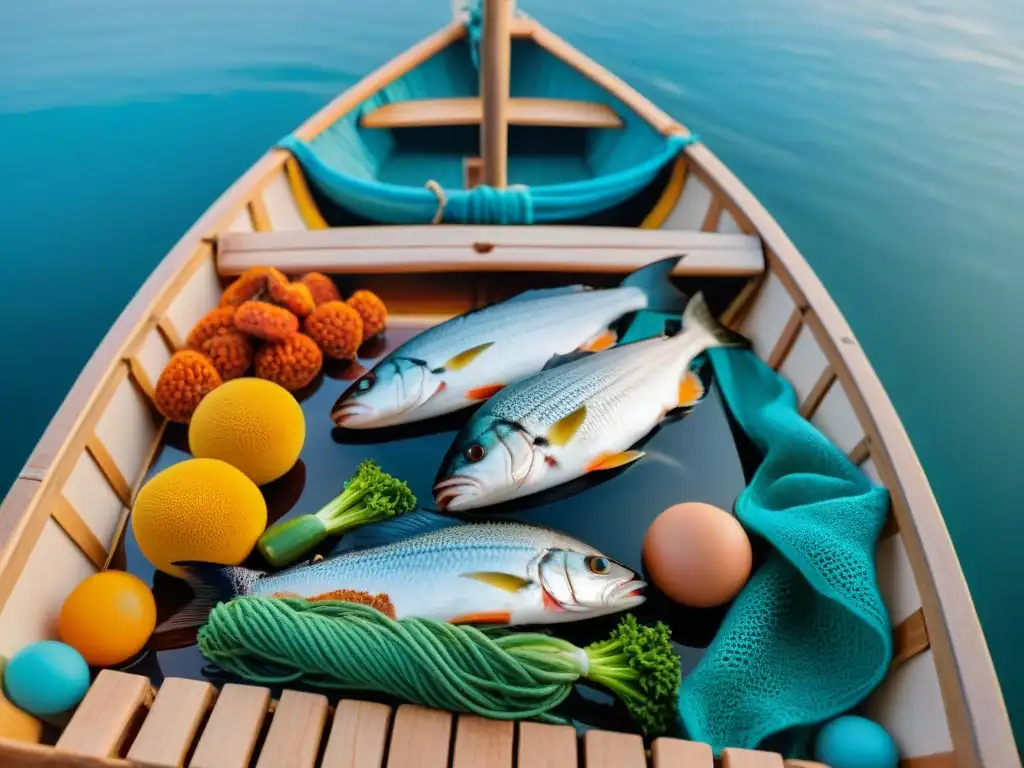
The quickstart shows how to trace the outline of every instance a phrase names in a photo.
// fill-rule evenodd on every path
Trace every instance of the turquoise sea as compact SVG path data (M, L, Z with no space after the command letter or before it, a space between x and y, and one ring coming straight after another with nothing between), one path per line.
M893 399L933 484L975 599L1017 728L1024 728L1024 616L1016 611L1016 587L1024 580L1021 449L1017 438L1024 428L1021 392L1024 258L1024 5L1012 0L737 0L629 0L532 0L523 9L606 65L694 129L761 199L805 254L841 306ZM361 4L322 0L34 0L0 4L0 296L0 385L6 438L0 446L0 484L10 483L96 344L158 260L214 198L263 151L333 95L449 19L447 0L384 0Z

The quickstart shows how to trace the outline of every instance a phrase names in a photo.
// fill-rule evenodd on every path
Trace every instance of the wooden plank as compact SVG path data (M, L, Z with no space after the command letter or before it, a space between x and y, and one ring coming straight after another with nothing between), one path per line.
M51 746L39 744L31 744L0 739L0 765L4 768L53 768L57 766L61 768L136 768L131 762L121 759L78 755L56 750Z
M785 768L831 768L823 763L814 761L795 759L784 759L784 764Z
M518 724L518 751L517 768L577 768L578 763L576 730L571 726L554 725L523 721Z
M584 765L588 768L646 768L647 764L643 740L641 735L597 730L589 730L584 734L583 741Z
M482 40L479 49L479 83L482 101L482 120L480 124L479 140L483 162L483 184L496 188L505 188L507 184L508 146L508 115L511 72L511 38L509 32L509 23L514 0L483 0Z
M144 722L127 755L128 759L150 768L177 768L183 764L204 716L215 698L215 689L210 683L180 678L167 678L162 683L149 713Z
M115 492L124 504L131 504L131 486L102 441L94 433L87 439L86 448L97 464Z
M98 570L103 568L107 560L107 550L86 523L78 512L64 496L58 493L54 495L51 512L51 516L54 520L89 560L95 565Z
M928 649L930 645L927 627L922 609L918 609L893 629L893 657L891 663L891 668L895 668Z
M776 370L781 366L796 340L802 326L802 314L798 308L794 308L782 330L778 339L765 360L768 366Z
M184 348L185 344L184 340L168 317L162 316L157 321L157 328L171 349L176 351Z
M652 768L714 768L714 756L709 744L682 740L671 738L658 738L651 743L651 750Z
M320 768L380 768L387 743L388 729L391 717L391 708L382 704L353 700L342 700L338 704L322 762Z
M294 132L295 137L309 141L386 85L400 77L465 35L465 24L458 22L452 22L392 59L345 91L316 113Z
M365 128L398 128L435 126L482 125L483 107L481 98L464 98L420 99L391 103L372 110L360 117L360 125ZM609 107L602 103L550 98L511 98L508 107L508 124L559 127L600 128L621 128L624 124L620 117Z
M226 253L218 263L224 274L240 274L251 267L275 265L287 272L319 271L330 274L359 274L535 271L540 272L598 272L627 273L639 269L652 261L680 254L677 249L641 250L630 248L597 250L589 248L511 248L499 247L485 254L475 253L469 249L403 248L332 252L328 250ZM748 251L725 252L721 251L696 252L690 249L672 273L677 276L718 276L747 277L759 275L763 269L760 254Z
M800 415L809 420L813 415L830 388L837 378L830 365L826 365L826 367L822 372L806 398L799 406Z
M285 689L274 711L269 731L259 757L256 768L313 768L319 749L328 712L327 696Z
M447 768L451 735L452 715L447 712L431 709L416 705L404 704L396 710L387 763L387 768Z
M463 715L458 718L456 729L452 768L512 768L514 728L514 722L487 719L469 715Z
M151 402L154 396L154 385L145 369L137 357L133 356L128 358L127 362L129 366L130 373L132 377L141 390Z
M701 230L707 232L712 232L716 231L723 211L723 205L721 196L714 195L710 203L701 226Z
M247 768L270 703L270 692L267 688L227 683L222 689L190 763L190 768Z
M112 670L104 669L98 675L55 745L60 750L93 757L112 757L117 755L139 710L148 702L152 693L149 678Z
M441 248L466 247L482 252L501 246L548 248L571 247L599 250L628 248L662 250L675 249L681 254L693 250L750 250L762 253L761 241L755 235L664 229L643 229L627 227L593 227L570 225L537 225L528 227L500 225L410 225L406 226L374 226L317 230L243 233L229 232L218 238L218 259L241 251L339 250L360 251L371 249L392 250L398 248ZM223 275L226 271L218 266L218 272Z
M724 748L721 754L721 760L722 768L784 768L783 757L776 753L734 748Z
M870 454L870 440L866 435L849 451L849 457L853 463L859 465L865 461Z
M957 758L953 753L949 752L927 755L902 758L899 764L900 768L958 768Z
M272 227L268 210L261 191L254 193L252 198L249 202L249 209L255 231L271 231Z
M663 134L690 135L687 129L618 77L596 62L538 23L532 37L534 42L566 63L615 96L627 106Z

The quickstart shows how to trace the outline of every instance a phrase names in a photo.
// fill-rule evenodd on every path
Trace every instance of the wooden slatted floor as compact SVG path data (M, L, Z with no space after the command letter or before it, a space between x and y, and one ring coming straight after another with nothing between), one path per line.
M715 768L709 745L666 738L656 739L647 750L640 735L591 730L578 740L574 728L528 722L512 723L406 705L393 709L378 703L343 699L333 710L323 695L286 690L279 701L272 701L268 688L228 684L218 693L209 683L169 677L154 696L147 677L107 670L100 673L54 748L0 741L0 766L55 765L109 767L124 766L215 768L425 768L679 768ZM721 756L720 768L828 768L820 764L783 760L779 755L767 752L726 749Z

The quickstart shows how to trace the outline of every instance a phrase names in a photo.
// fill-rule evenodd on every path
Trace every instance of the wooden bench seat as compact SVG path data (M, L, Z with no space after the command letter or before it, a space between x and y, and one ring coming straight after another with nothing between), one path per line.
M150 708L151 694L149 678L103 669L58 742L56 753L51 747L7 741L0 742L0 762L4 765L73 765L115 768L146 765L155 768L204 768L284 768L581 768L716 768L709 745L665 737L652 740L648 754L640 735L590 729L580 739L572 726L491 720L405 704L394 709L383 704L343 699L332 708L322 694L285 690L278 701L272 701L269 688L228 683L218 693L206 682L166 678ZM726 748L721 754L721 768L828 768L817 763L784 760L778 753Z
M676 275L757 276L765 270L760 240L753 235L674 230L648 230L629 228L565 226L436 226L365 227L283 232L227 233L217 243L217 269L221 275L237 275L254 266L274 266L292 275L312 271L338 274L371 272L534 271L629 272L658 259L685 254L675 271Z
M413 100L389 104L368 112L361 117L360 124L366 128L396 128L463 125L479 125L482 121L482 100L475 97ZM601 103L549 98L510 98L508 106L508 121L510 125L593 128L621 128L624 122L610 107Z

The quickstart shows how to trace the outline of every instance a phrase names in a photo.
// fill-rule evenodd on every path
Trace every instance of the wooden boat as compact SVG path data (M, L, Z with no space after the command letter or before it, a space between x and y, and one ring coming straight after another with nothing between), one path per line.
M195 322L217 303L223 285L250 266L273 265L295 275L310 270L358 278L387 301L391 328L416 330L537 283L609 281L656 258L685 252L676 274L718 286L725 297L721 319L751 337L756 353L794 385L802 413L892 495L891 518L876 552L879 584L894 625L894 658L887 678L860 709L886 727L899 743L904 768L1009 768L1021 765L988 648L939 508L898 416L856 338L818 278L770 214L706 146L693 141L642 186L606 208L553 226L432 225L434 202L423 224L376 225L328 199L291 152L274 147L208 209L155 269L99 345L0 507L0 652L6 659L30 641L55 637L55 619L63 599L81 579L109 565L133 499L162 444L166 424L151 404L154 381ZM591 729L580 745L572 728L490 721L425 709L346 700L331 710L321 696L289 690L273 701L267 688L229 685L218 693L205 681L168 678L156 690L147 676L103 670L70 721L47 726L0 698L0 765L197 766L339 766L417 766L513 765L576 766L579 748L587 766L713 766L708 746L660 738L648 750L638 735ZM538 77L516 80L510 98L478 98L471 64L458 71L466 91L403 100L409 83L428 82L423 73L457 72L459 57L469 58L466 20L458 15L452 23L406 51L336 98L297 130L294 137L312 142L333 129L399 147L375 173L389 185L435 178L443 190L500 178L506 150L510 180L564 183L594 167L578 152L623 140L609 133L639 130L650 142L690 132L636 91L530 17L506 18L514 56L530 57ZM415 158L416 130L441 137L438 126L457 126L441 156ZM502 118L547 138L548 158L527 157L523 135L493 129ZM726 749L721 763L729 768L783 765L781 756ZM501 20L495 16L498 42L484 52L501 77ZM486 168L481 168L472 138L483 120ZM574 95L584 86L585 100L557 98L560 83L571 82Z

